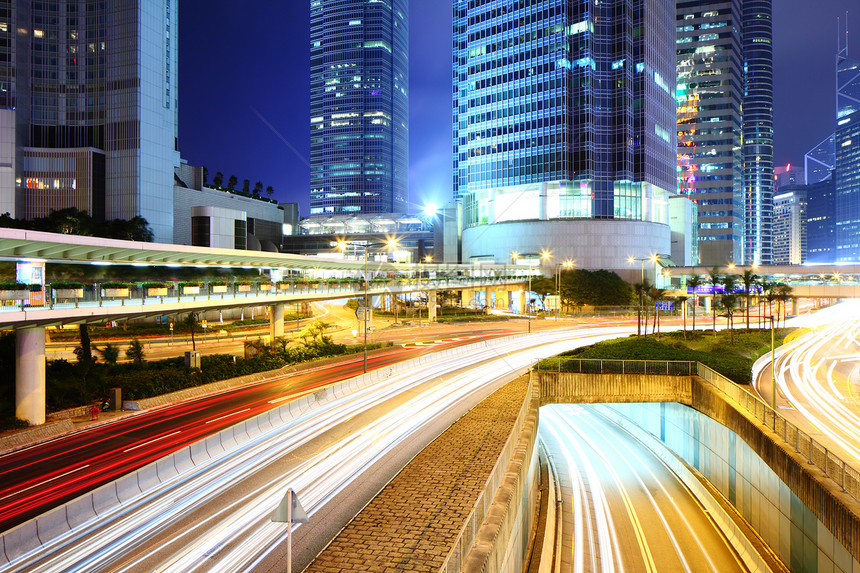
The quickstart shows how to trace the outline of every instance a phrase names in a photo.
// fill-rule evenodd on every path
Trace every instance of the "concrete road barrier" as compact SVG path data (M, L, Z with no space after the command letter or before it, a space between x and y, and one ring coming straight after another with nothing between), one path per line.
M67 520L65 506L61 506L45 513L37 518L37 531L39 539L42 543L55 538L60 535L70 530Z
M101 515L109 511L120 503L116 491L116 482L111 482L96 489L91 493L93 502L93 507L97 515Z
M124 503L139 495L141 491L138 480L138 472L133 472L135 473L128 474L116 480L116 492L120 503Z

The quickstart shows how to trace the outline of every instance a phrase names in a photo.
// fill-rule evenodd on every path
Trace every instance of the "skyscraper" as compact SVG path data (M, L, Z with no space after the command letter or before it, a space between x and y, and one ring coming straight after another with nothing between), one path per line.
M770 264L772 255L773 194L774 190L773 130L773 58L772 35L772 0L743 0L743 51L744 73L743 118L744 226L744 264Z
M835 233L836 243L835 262L860 262L860 61L849 57L846 32L845 45L839 51L837 57L837 119L834 137L835 149L835 166L834 170L836 217Z
M408 189L408 0L377 2L362 0L311 0L311 113L310 126L311 150L310 203L312 215L354 213L382 213L406 211Z
M490 259L505 261L519 244L520 253L545 249L555 250L554 257L574 256L584 267L618 268L629 254L669 253L667 194L676 188L674 164L674 2L670 0L609 0L596 3L567 0L473 2L458 0L454 2L454 84L453 95L454 193L464 204L463 257L473 260ZM600 238L612 234L612 241Z
M742 17L740 0L717 2L710 0L691 0L677 3L677 119L679 192L688 196L697 203L699 218L699 254L701 265L718 265L743 262L744 212L743 131L742 104L744 92Z
M808 186L830 178L835 165L835 134L831 133L830 135L806 153L804 165L805 181Z
M174 166L180 165L177 149L177 0L128 0L28 2L0 0L0 51L6 62L0 69L0 210L19 218L41 217L54 210L72 206L85 210L98 219L144 217L152 228L156 241L172 242Z

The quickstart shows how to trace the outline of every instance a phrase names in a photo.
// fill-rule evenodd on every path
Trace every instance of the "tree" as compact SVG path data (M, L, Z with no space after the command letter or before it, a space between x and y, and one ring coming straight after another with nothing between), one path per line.
M92 365L94 361L92 353L92 349L91 340L88 333L88 325L82 322L79 326L79 330L80 346L74 350L74 352L79 363L83 365L86 370Z
M129 344L125 354L128 359L138 366L142 365L145 357L144 349L142 344L139 339L134 338Z
M721 298L721 303L726 313L725 315L729 326L731 343L733 346L733 315L737 305L737 295L733 293L731 294L724 294Z
M267 196L271 197L274 193L274 189L273 186L270 185L266 187L265 191L267 195Z
M751 269L746 269L741 276L741 280L744 286L745 296L746 329L749 330L750 326L749 325L750 307L751 293L753 287L757 282L760 277Z
M243 182L242 188L242 192L246 194L250 194L250 182L248 179L244 179Z
M232 191L234 191L238 181L237 177L235 175L231 175L228 180L228 189Z
M703 282L701 277L697 275L693 275L688 277L685 284L693 290L693 302L692 325L692 329L695 333L695 320L697 307L698 297L696 290Z
M252 193L253 197L259 198L261 194L263 191L263 184L261 181L257 181L254 186Z
M637 308L637 336L641 336L641 319L643 302L643 298L646 286L644 282L642 283L636 283L633 285L633 289L636 295L638 301Z
M688 300L688 296L675 296L676 301L680 304L682 309L683 327L683 336L686 341L686 313L685 311Z
M789 285L781 283L776 285L775 290L775 295L782 307L783 321L783 328L785 325L787 311L786 306L787 301L791 298L792 289ZM779 315L779 309L778 312Z
M713 321L712 319L713 336L716 337L716 321L717 299L717 285L720 284L720 276L718 267L714 266L708 273L708 280L709 280L713 290L712 295L712 307Z
M202 169L203 184L204 186L207 184L208 178L208 168L205 166L203 166Z
M320 320L317 320L304 328L292 338L306 347L315 348L332 344L333 340L331 336L324 333L331 327L331 324Z
M628 306L634 298L633 288L619 276L613 272L605 270L592 271L577 269L570 271L563 271L560 275L560 294L564 304L576 306L586 305L597 306Z
M217 187L221 187L223 182L223 173L219 171L219 173L218 171L213 179L213 184Z
M114 345L108 342L103 348L97 350L101 353L102 357L107 364L112 365L116 365L119 355L119 348Z
M104 232L98 235L109 238L145 242L152 242L154 238L153 232L149 226L147 220L139 216L135 216L130 220L114 219L104 224Z
M193 312L189 312L185 319L181 323L190 330L192 343L192 351L196 351L195 331L195 327L197 324L197 314Z
M659 328L660 324L659 319L659 303L665 299L665 295L666 289L651 287L649 294L652 300L655 304L654 325L652 330L655 334L659 334Z

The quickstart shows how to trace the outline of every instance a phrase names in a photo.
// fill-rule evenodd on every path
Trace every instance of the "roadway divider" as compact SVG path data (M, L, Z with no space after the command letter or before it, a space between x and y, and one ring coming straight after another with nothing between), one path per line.
M228 451L250 441L264 437L322 405L384 381L404 370L495 346L503 346L529 335L513 335L507 337L461 346L396 364L329 385L316 393L306 395L213 434L60 506L0 534L0 565L21 558L29 552L62 536L74 534L74 530L92 520L112 512L118 513L122 506L166 483L177 479L187 472L205 465L214 463ZM280 376L285 369L260 374L262 379ZM271 429L263 433L260 428L267 420ZM255 374L240 378L245 384ZM511 449L513 445L510 440L507 449ZM248 431L249 425L257 430Z
M760 571L764 572L772 570L748 538L723 506L719 503L688 466L661 441L629 419L610 407L599 405L591 406L605 417L624 429L642 443L668 467L672 470L704 507L714 522L729 541L749 571L756 572Z

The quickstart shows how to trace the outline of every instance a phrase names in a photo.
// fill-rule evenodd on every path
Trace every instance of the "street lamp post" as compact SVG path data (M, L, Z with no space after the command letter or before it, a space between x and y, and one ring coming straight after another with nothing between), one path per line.
M558 321L560 318L560 308L561 304L560 289L560 271L561 267L572 268L575 262L569 259L561 263L556 263L556 295L558 299L556 311L556 320Z
M362 315L363 323L363 372L367 373L367 351L368 335L369 295L368 259L370 248L384 246L391 249L397 246L396 239L391 238L385 243L369 243L365 242L363 245L364 253L364 294L363 299L364 303ZM343 253L348 245L346 241L338 241L337 246Z

